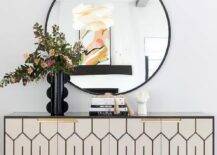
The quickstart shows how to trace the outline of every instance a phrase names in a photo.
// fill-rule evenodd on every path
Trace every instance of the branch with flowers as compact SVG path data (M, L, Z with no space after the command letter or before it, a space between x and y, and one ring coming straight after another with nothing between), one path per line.
M66 40L64 34L60 32L59 27L55 25L52 28L52 32L45 34L41 24L36 23L33 28L35 37L37 41L35 44L37 45L37 49L32 53L25 53L25 64L18 67L12 72L6 74L0 82L0 87L3 87L9 84L18 83L22 81L23 85L25 85L29 82L33 81L37 81L45 77L48 73L55 74L53 73L63 72L66 74L71 74L76 66L79 65L81 58L82 53L86 52L86 50L82 44L81 41L75 42L74 46L71 46Z
M55 25L52 28L52 32L45 34L42 26L36 23L33 28L35 37L37 41L36 43L37 49L32 53L25 53L25 63L15 69L15 71L6 74L0 82L0 87L8 86L6 85L16 83L22 82L25 86L28 82L37 81L45 77L49 73L53 74L57 73L62 72L69 75L73 72L75 67L79 65L82 61L83 55L92 52L87 50L82 44L82 40L90 31L94 31L105 30L109 28L113 25L112 13L111 12L113 8L112 6L101 5L85 5L81 4L73 9L73 28L76 30L86 30L84 34L79 41L75 42L73 46L68 43L65 38L64 34L59 31L59 26ZM104 45L101 47L100 48L104 47Z

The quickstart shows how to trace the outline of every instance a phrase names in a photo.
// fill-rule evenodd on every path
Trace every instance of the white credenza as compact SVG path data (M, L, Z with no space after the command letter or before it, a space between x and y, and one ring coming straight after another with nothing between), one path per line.
M47 116L43 114L16 114L5 116L5 155L214 155L214 117L195 114L164 114L154 113L147 116L112 117L92 117L85 114L69 114L69 116L56 118Z

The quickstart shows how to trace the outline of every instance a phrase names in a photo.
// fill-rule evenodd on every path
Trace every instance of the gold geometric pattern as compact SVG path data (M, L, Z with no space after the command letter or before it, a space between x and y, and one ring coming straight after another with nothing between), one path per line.
M213 127L213 118L182 118L176 121L167 119L168 120L160 119L148 119L144 120L141 118L80 118L64 121L64 119L59 120L57 119L47 119L27 118L5 118L5 155L214 155L213 139L214 135Z

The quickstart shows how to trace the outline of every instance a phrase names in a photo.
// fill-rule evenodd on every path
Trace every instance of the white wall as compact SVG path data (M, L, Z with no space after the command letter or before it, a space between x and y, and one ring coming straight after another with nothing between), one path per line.
M217 64L217 48L216 44L217 28L217 22L216 18L217 10L217 1L215 0L164 0L171 18L172 26L172 39L171 46L168 57L163 67L154 79L144 87L133 93L126 95L126 96L135 109L134 96L136 92L140 91L146 87L150 89L152 96L149 107L149 111L200 111L217 115L217 72L216 68ZM46 12L49 6L50 1L46 0L0 0L0 76L9 71L19 64L23 62L22 56L25 51L33 48L32 26L36 20L41 23L44 23ZM45 94L48 85L46 81L42 81L37 84L31 84L24 88L20 85L9 86L0 90L0 115L4 115L16 111L44 111L48 100ZM91 96L78 90L68 86L70 94L68 98L70 105L70 111L84 111L88 110ZM3 122L1 117L1 124L0 133L1 147L3 142Z

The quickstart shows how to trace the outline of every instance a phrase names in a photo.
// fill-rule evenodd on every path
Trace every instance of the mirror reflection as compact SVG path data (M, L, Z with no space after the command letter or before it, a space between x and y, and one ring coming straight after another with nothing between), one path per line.
M71 83L84 90L111 89L118 93L123 93L133 89L144 83L151 78L161 65L166 55L169 42L170 30L168 22L169 22L164 9L163 4L160 0L75 0L59 0L55 2L50 14L48 24L48 31L50 31L53 24L59 25L62 32L64 32L68 41L72 43L80 39L87 49L83 56L78 73L71 76ZM102 23L111 26L111 28L94 31L94 30L102 25L98 24L93 25L94 18L97 16L101 17ZM83 27L82 23L93 23L88 25L93 31L88 31L77 30L77 27ZM92 67L97 65L97 68Z

